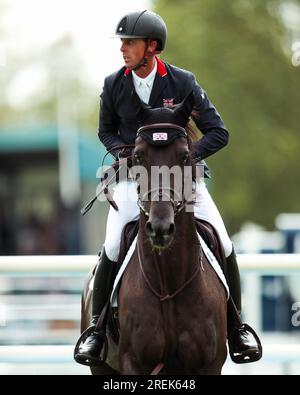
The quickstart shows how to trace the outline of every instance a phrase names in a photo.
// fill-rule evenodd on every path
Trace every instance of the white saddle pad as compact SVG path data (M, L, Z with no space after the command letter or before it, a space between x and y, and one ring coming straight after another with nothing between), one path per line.
M114 282L113 291L111 295L111 304L114 308L118 306L118 294L119 284L123 274L132 256L136 246L138 236L136 236L129 249L119 271L116 277ZM217 260L214 255L205 242L201 236L197 233L198 237L204 253L208 260L211 265L215 271L226 291L227 295L227 301L229 298L229 288L222 270Z
M111 304L114 308L118 306L118 294L119 284L123 274L128 264L128 263L132 256L136 246L138 235L137 235L133 241L128 251L117 275L114 282L113 291L111 295Z

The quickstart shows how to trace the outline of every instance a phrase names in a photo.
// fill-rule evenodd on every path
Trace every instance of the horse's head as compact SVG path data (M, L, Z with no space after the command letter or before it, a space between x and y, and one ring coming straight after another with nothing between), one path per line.
M133 152L133 162L136 168L144 168L143 175L138 179L140 191L139 197L141 209L147 217L146 232L154 248L164 249L171 244L175 233L175 215L179 213L186 203L184 195L184 183L185 173L184 168L191 167L191 157L188 144L188 137L185 128L192 110L194 101L193 91L189 94L183 102L171 108L167 107L153 109L143 104L135 92L132 96L135 109L140 126L135 143L135 148Z

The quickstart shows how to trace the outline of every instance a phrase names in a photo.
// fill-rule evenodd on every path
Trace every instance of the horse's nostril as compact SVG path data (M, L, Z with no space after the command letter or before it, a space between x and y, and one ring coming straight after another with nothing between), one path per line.
M175 232L175 227L174 223L171 223L169 227L168 234L170 236L174 234Z
M151 222L149 221L147 221L145 229L146 229L146 234L149 236L153 236L154 234L153 228Z
M145 226L146 233L149 237L163 239L167 237L167 238L173 236L175 232L175 225L174 223L166 224L160 224L154 223L154 225L151 221L147 221L146 225Z

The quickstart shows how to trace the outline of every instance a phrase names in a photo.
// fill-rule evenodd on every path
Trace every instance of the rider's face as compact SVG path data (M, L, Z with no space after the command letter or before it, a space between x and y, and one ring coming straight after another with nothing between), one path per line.
M141 63L145 55L145 51L147 46L146 41L143 39L121 39L122 44L120 50L122 53L124 61L126 67L130 69L134 68L137 64Z

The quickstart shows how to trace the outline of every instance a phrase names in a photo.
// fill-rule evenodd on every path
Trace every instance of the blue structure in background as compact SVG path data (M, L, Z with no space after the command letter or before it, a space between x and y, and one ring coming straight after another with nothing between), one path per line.
M262 305L263 317L262 326L264 331L283 331L300 330L292 326L291 319L291 307L294 302L289 290L288 278L284 276L263 276L262 281L262 287L263 291L262 300ZM261 249L259 253L295 253L295 241L300 235L300 214L280 214L276 219L276 225L278 229L283 236L284 244L282 248L278 249Z
M67 207L60 195L59 168L59 142L60 135L57 126L38 125L34 127L0 129L0 254L4 255L25 254L80 254L82 250L79 224L81 200L81 196L78 196L78 202L71 207ZM78 157L79 180L82 192L87 191L91 188L93 192L97 184L96 173L106 152L105 148L100 142L96 133L77 133L73 135L72 130L69 135L64 134L65 144L70 136L70 145L75 142L72 148ZM39 209L30 202L32 198L45 200L46 194L47 204L52 206L52 215L46 221L39 216ZM42 183L36 182L34 189L32 191L33 178L30 191L23 175L30 173L34 174L34 169L42 172L43 178ZM20 240L24 240L24 235L30 239L27 245L35 241L36 248L20 248ZM105 165L112 163L112 157L107 157ZM47 189L43 195L42 188ZM16 209L21 206L22 210ZM69 178L72 180L72 173Z
M56 126L39 126L28 129L15 128L7 129L0 129L0 161L6 154L14 157L21 154L35 154L39 153L41 155L51 153L58 153L58 130ZM79 133L78 138L78 147L81 182L94 181L96 172L106 151L105 147L100 142L96 133L92 134L84 133ZM112 161L109 156L105 163L109 165Z

